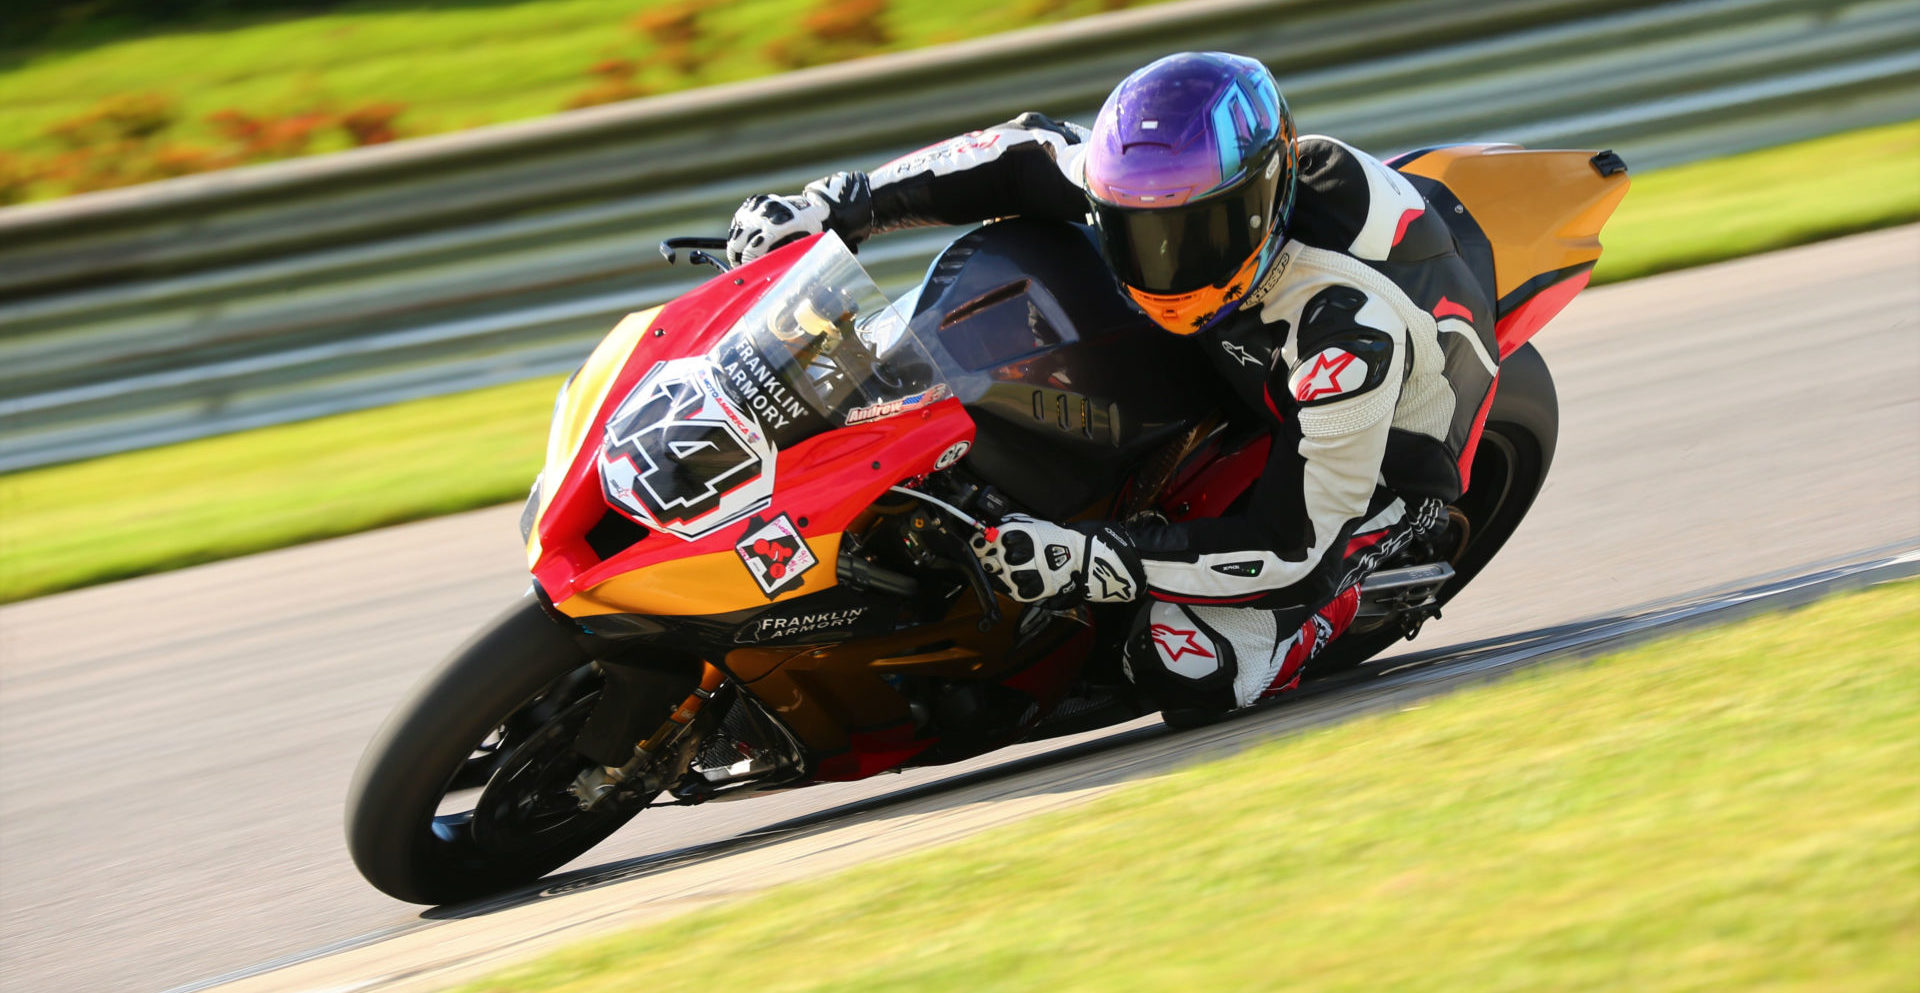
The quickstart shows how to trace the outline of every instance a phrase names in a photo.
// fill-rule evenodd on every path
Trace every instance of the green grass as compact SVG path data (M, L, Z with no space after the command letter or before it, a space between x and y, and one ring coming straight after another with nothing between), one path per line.
M1635 176L1627 198L1603 231L1604 252L1595 274L1595 282L1619 281L1920 219L1920 121L1910 121L1720 159L1699 162Z
M697 63L684 72L662 57L664 45L630 26L637 12L674 5L680 0L554 0L437 4L366 0L317 14L213 17L162 32L105 39L86 37L0 54L0 151L45 158L60 148L47 129L118 95L152 93L174 100L181 119L166 139L190 145L217 145L206 116L229 107L254 115L286 115L318 108L341 110L369 103L397 100L408 108L398 123L407 135L435 133L555 113L594 83L587 70L605 59L626 59L641 63L633 82L655 93L763 76L783 69L766 54L769 43L802 35L802 18L830 0L741 0L700 6L702 35L687 48ZM1006 3L983 0L888 0L879 21L888 36L882 44L850 44L829 55L849 55L908 49L1084 15L1126 4L1127 0L1029 0ZM314 144L310 152L342 147L345 140L336 133ZM32 195L49 196L56 188L41 183Z
M0 599L10 600L493 504L525 494L539 466L545 443L544 425L560 380L554 377L281 426L272 427L0 477Z
M369 527L517 499L538 469L553 381L521 384L0 477L0 602L359 530ZM1920 121L1636 176L1627 200L1602 234L1607 247L1597 277L1601 282L1728 258L1835 234L1920 218Z
M1163 990L1470 991L1907 991L1920 970L1920 606L1920 585L1908 583L1658 644L1589 664L1554 666L1408 709L1294 737L944 848L770 891L758 898L566 949L463 988L468 993L625 991L1159 991Z

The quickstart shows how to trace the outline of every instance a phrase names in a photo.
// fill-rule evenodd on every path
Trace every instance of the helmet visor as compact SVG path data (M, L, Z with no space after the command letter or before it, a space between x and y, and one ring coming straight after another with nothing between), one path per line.
M1116 274L1126 285L1151 294L1180 294L1223 283L1238 273L1268 235L1277 185L1270 180L1250 183L1179 206L1163 207L1122 206L1091 198L1103 248Z

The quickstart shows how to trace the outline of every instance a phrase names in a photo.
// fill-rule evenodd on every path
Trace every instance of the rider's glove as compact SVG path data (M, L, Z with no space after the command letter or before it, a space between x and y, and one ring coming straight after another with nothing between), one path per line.
M1097 603L1118 603L1137 599L1142 585L1139 561L1124 534L1110 525L1098 524L1073 528L1016 514L1006 517L990 535L976 535L970 545L993 583L1011 598L1026 603L1079 599Z
M859 244L871 231L873 224L873 205L868 175L858 172L840 172L809 184L798 196L759 195L746 199L734 215L727 238L727 259L732 266L751 261L791 242L831 229L850 245Z

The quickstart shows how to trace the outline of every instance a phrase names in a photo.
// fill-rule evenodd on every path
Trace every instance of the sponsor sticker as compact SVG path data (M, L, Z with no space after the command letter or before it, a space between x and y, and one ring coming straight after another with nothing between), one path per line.
M943 400L951 394L946 384L936 384L923 391L904 397L852 409L846 414L845 424L849 426L866 423L900 414Z
M742 643L754 643L816 635L843 630L857 624L870 610L865 606L854 606L835 610L819 610L803 613L760 617L737 636L736 640Z
M808 407L775 372L755 349L751 340L743 335L733 345L720 366L721 376L744 405L771 430L780 431L809 411Z
M949 468L958 462L970 450L970 443L966 441L959 441L948 447L935 461L934 466L935 470L943 470Z
M818 560L788 516L783 513L769 521L756 515L749 520L747 529L735 547L748 572L770 600L801 585L805 573L818 564Z

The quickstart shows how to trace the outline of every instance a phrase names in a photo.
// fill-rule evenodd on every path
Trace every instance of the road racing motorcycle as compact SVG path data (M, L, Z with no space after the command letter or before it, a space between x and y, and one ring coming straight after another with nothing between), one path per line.
M670 303L622 319L557 394L544 464L521 518L532 588L428 675L370 743L350 788L346 828L353 861L374 886L401 900L433 905L484 896L530 882L576 858L649 806L723 801L973 757L1011 743L1089 730L1152 713L1122 674L1118 652L1132 606L1047 609L998 595L967 546L970 538L1016 510L1047 519L1122 518L1151 511L1177 521L1229 513L1258 477L1268 441L1249 415L1224 406L1193 340L1165 334L1123 303L1086 227L1015 219L981 226L952 242L917 288L891 303L835 234L815 236L728 272L710 239L673 239L662 251L688 250L723 273ZM1627 190L1625 167L1613 154L1462 144L1410 153L1393 161L1450 223L1462 252L1498 299L1496 388L1480 435L1461 466L1468 483L1439 538L1416 543L1366 579L1358 620L1311 668L1322 673L1358 664L1432 618L1508 539L1539 491L1554 455L1558 416L1552 377L1528 340L1584 286L1600 251L1597 233Z

